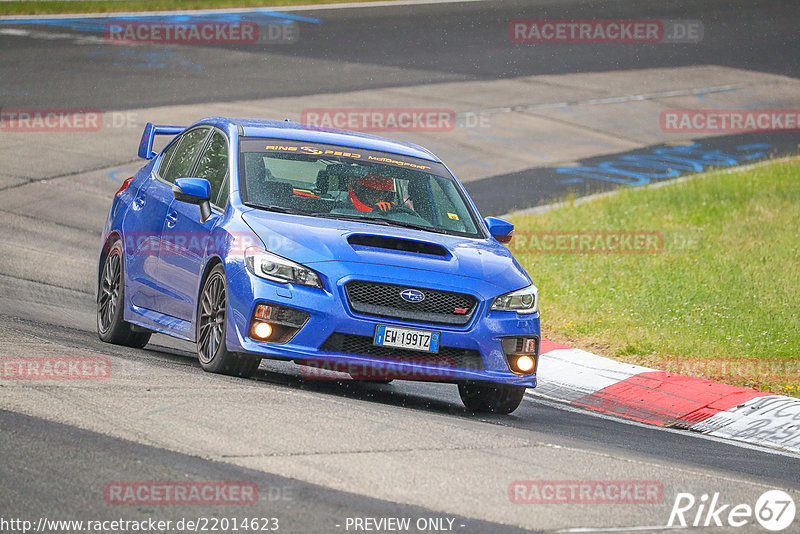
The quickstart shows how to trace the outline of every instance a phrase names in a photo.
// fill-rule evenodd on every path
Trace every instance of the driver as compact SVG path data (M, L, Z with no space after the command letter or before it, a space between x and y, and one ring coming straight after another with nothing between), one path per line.
M385 212L390 211L397 206L394 202L395 196L395 183L393 178L379 175L370 174L362 178L354 178L350 180L349 189L349 196L355 209L359 211L366 212L380 211Z

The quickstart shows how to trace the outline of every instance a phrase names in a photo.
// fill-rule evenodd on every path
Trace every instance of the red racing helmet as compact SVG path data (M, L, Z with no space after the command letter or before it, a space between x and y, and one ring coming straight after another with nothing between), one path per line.
M378 206L382 211L386 211L389 207L395 191L395 187L394 178L370 174L362 178L354 178L350 180L349 189L349 197L354 206L358 211L371 212L374 210L374 206Z

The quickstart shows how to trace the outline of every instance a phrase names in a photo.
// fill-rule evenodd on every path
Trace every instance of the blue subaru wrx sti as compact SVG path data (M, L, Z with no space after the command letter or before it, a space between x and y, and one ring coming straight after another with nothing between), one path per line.
M248 377L256 371L262 358L293 361L328 377L344 372L361 379L387 382L393 379L432 380L457 384L465 406L475 412L510 413L518 407L527 387L535 387L540 337L537 287L503 244L511 240L513 225L498 218L481 218L460 182L436 156L422 147L353 132L326 130L285 122L211 117L187 127L146 125L138 155L149 161L116 192L104 229L98 269L97 326L102 341L142 348L156 332L195 342L201 367L208 371ZM175 136L160 153L152 151L155 135Z

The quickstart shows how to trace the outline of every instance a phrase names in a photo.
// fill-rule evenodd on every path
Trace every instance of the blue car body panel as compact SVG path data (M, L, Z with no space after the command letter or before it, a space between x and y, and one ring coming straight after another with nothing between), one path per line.
M495 297L531 285L530 278L506 247L491 238L470 238L368 223L264 211L243 204L239 190L239 137L270 138L321 143L386 152L442 163L437 157L422 147L365 134L312 128L288 122L209 117L185 128L207 125L225 133L229 150L229 198L225 211L214 210L208 221L201 222L199 206L174 200L170 185L154 176L164 152L157 154L135 175L126 190L114 197L102 235L103 252L113 238L122 240L124 248L124 320L156 332L194 341L198 299L205 274L214 263L223 263L228 289L227 350L258 356L355 364L381 364L381 359L320 349L333 333L373 338L378 324L440 332L439 346L479 352L484 369L456 368L447 370L446 380L484 380L535 387L536 374L521 375L511 371L501 345L502 337L540 337L539 313L523 314L489 309ZM349 307L343 285L353 279L470 294L479 302L469 322L462 326L436 325L358 314ZM256 277L245 267L244 247L256 246L316 270L322 279L322 288L278 283ZM309 320L287 343L278 344L253 341L248 333L254 309L258 303L280 304L308 312ZM429 243L444 248L442 256L352 245L347 239L354 234L384 236ZM436 365L392 360L392 368L414 374L433 370ZM145 128L142 152L150 151L155 134L185 131L179 127ZM172 237L183 234L208 236L201 246L179 246ZM453 180L472 210L478 213L459 180ZM485 220L477 218L484 234L489 235Z

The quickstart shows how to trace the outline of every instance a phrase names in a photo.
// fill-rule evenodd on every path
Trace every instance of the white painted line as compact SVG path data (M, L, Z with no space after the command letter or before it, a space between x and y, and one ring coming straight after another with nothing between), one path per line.
M0 16L0 20L28 20L90 18L100 19L126 16L195 15L207 15L237 13L248 13L256 11L293 12L319 10L327 10L405 6L447 4L451 3L484 2L488 0L389 0L385 1L361 2L353 2L337 4L324 4L293 6L267 6L243 8L189 10L159 11L123 11L111 13L80 13L41 15L20 15Z
M633 426L677 434L698 439L702 439L750 450L796 459L800 459L800 453L782 450L727 438L683 430L648 424L620 417L576 407L562 400L537 393L536 389L530 389L525 393L532 401L555 409L559 409L574 413L578 413L606 420Z
M661 525L659 526L643 526L621 527L581 527L557 530L556 532L563 533L589 533L612 532L646 531L659 531L671 529L682 529L686 527Z
M107 40L97 36L74 33L66 33L38 31L23 30L11 28L1 28L0 35L27 37L32 39L53 40L65 39L69 40L73 40L81 44L91 43L94 44L109 44Z

